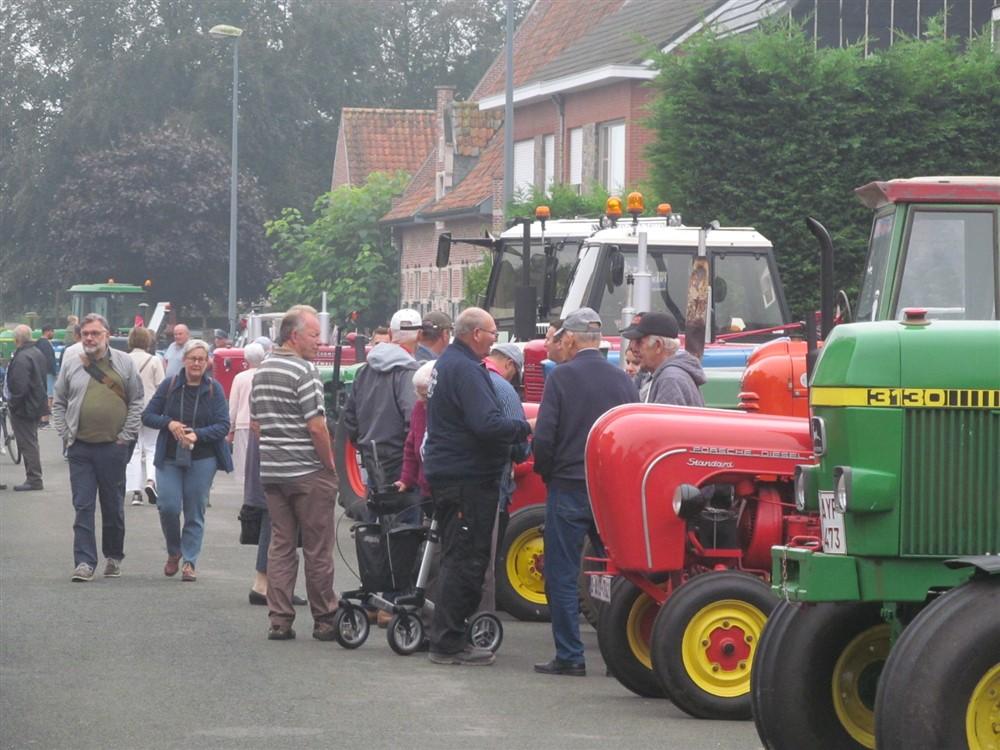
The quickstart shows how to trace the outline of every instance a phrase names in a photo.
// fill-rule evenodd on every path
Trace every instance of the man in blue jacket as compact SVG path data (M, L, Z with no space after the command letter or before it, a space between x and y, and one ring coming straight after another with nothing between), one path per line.
M533 447L534 467L548 487L544 533L546 591L556 652L555 659L534 665L535 671L546 674L582 676L586 674L583 644L579 632L579 601L577 589L584 536L596 533L585 482L584 461L586 442L590 429L600 416L613 407L639 400L636 387L626 373L608 362L599 350L602 324L599 315L591 308L580 308L567 316L557 334L566 360L547 377L537 419Z
M509 460L512 445L526 439L531 429L525 420L504 417L488 373L482 361L496 341L498 333L494 319L481 308L468 308L455 320L455 338L438 359L432 374L427 403L427 435L424 450L424 472L430 486L442 538L442 557L438 580L438 592L430 636L430 661L441 664L487 665L495 661L492 651L467 645L465 631L467 618L474 613L480 599L484 576L490 561L492 533L499 497L500 474Z

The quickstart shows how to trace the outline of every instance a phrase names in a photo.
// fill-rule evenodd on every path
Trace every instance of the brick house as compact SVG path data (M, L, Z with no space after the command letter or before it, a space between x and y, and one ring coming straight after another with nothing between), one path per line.
M595 183L616 194L640 185L648 176L644 153L654 135L642 124L653 90L646 85L655 75L649 55L654 48L670 54L707 24L721 35L750 31L766 18L782 13L801 23L819 46L841 46L856 43L868 33L872 48L891 44L890 27L919 31L921 20L946 7L955 20L948 33L966 35L988 20L990 0L938 0L923 7L915 0L692 0L536 0L519 26L514 39L514 192L561 182L583 190ZM402 197L381 221L391 229L401 257L401 301L420 310L441 309L454 316L460 310L468 267L481 261L480 248L453 244L450 268L438 269L434 265L437 235L446 230L456 237L502 231L503 161L504 53L499 54L466 102L456 101L451 87L438 87L434 121L434 144Z

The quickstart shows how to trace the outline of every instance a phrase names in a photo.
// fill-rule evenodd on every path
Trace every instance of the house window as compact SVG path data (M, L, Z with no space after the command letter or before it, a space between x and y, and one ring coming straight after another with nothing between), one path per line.
M572 185L582 185L583 140L583 135L582 128L574 128L569 131L569 183Z
M547 135L543 137L544 160L544 188L547 192L554 182L555 176L555 142L554 135Z
M619 192L625 188L625 124L620 122L602 124L599 129L598 145L599 149L599 176L601 184L611 193Z
M514 143L513 190L515 194L520 193L524 195L529 195L534 185L534 139L522 140Z

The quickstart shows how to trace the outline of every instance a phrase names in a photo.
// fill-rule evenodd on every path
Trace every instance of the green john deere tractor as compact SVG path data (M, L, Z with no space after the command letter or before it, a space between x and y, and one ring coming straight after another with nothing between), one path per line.
M818 464L798 467L795 490L797 507L821 514L822 539L811 547L773 547L773 587L783 600L768 619L753 666L751 697L757 731L768 750L861 748L935 750L1000 748L1000 322L929 320L924 309L907 309L903 321L837 326L828 340L814 369L811 394L811 432Z

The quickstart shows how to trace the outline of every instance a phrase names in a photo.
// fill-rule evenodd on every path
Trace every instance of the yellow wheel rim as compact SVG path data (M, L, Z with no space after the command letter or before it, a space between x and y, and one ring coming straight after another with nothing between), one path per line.
M655 601L645 593L640 592L634 602L630 610L626 624L626 636L631 651L637 660L647 669L652 669L650 646L651 633L654 620L659 608Z
M984 675L975 688L972 693L966 715L966 731L969 750L1000 750L1000 662Z
M692 617L684 631L681 645L682 659L687 675L702 690L712 695L725 698L735 698L749 693L751 663L767 617L761 610L747 602L739 600L719 600L706 605Z
M886 623L869 628L857 636L843 650L834 667L832 682L833 699L835 711L844 728L853 739L867 748L875 748L874 725L874 705L878 679L890 650L890 626Z
M512 588L520 597L534 604L547 605L543 573L544 553L543 537L537 526L526 530L516 537L510 546L506 559L506 574Z

